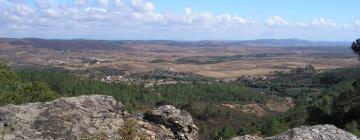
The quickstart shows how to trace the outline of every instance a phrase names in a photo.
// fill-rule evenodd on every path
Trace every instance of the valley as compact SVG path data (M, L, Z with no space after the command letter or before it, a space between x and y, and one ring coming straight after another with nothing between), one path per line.
M327 98L335 99L341 92L332 94L328 89L346 86L360 76L356 58L348 47L344 46L310 46L302 46L274 45L270 43L256 46L242 42L187 42L165 41L112 41L90 40L56 40L34 39L0 39L0 57L10 68L4 65L2 68L5 73L12 73L7 77L3 77L17 86L3 91L9 91L0 96L1 105L26 103L37 101L49 101L62 97L98 94L111 96L125 104L129 112L146 112L157 106L172 105L180 109L188 111L194 119L194 123L199 127L199 139L210 139L229 138L239 135L252 134L262 136L269 136L277 134L287 129L317 122L312 114L314 108L321 110L334 103L328 102L318 105L316 104ZM343 124L334 124L343 129L348 121ZM24 91L28 94L30 98L26 98Z
M1 39L0 48L1 57L10 64L17 67L49 67L75 72L89 71L95 73L100 70L101 78L112 76L116 77L158 71L172 71L182 73L193 74L206 77L224 79L245 76L252 76L266 74L275 71L285 71L310 64L321 70L355 66L356 60L348 48L346 43L343 43L339 46L322 46L319 44L313 44L305 42L296 46L291 46L291 42L299 42L302 40L288 40L289 44L279 45L273 45L276 40L257 46L253 46L259 43L243 43L251 41L235 42L210 41L198 42L155 41L124 41L82 40L55 40L33 39ZM301 46L303 45L313 45L311 46Z
M360 140L360 31L359 0L330 1L324 0L230 0L223 1L185 0L0 0L0 140Z

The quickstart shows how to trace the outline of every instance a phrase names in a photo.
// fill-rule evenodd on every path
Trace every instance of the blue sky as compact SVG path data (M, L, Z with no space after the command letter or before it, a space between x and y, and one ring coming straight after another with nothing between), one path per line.
M209 1L201 0L91 0L0 0L0 37L28 37L61 38L69 39L76 38L105 39L138 39L142 40L155 39L182 40L241 40L267 38L296 38L312 40L332 40L336 41L345 40L353 40L360 37L360 12L358 12L359 0L238 0L213 0Z
M359 13L358 8L360 1L356 0L289 0L224 0L194 0L190 1L182 0L154 0L153 2L157 5L159 11L169 10L173 10L181 13L184 7L190 7L194 9L194 11L201 12L210 12L218 14L227 13L242 15L246 16L247 15L253 17L264 18L275 15L282 16L288 18L299 19L303 19L317 17L332 17L335 19L343 20L347 20L351 19L351 16L355 16Z

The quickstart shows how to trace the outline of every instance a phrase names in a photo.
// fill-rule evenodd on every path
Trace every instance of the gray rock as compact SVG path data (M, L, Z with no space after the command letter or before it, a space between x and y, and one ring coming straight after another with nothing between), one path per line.
M150 121L144 120L142 114L136 114L134 115L127 113L123 104L116 101L111 96L95 95L85 96L62 98L50 102L42 103L31 103L18 106L14 105L9 105L0 107L0 139L9 140L51 140L55 139L72 140L87 138L97 139L100 135L102 139L116 140L122 137L118 130L123 128L124 122L128 120L134 120L138 124L135 128L148 139L162 139L166 140L177 139L181 134L184 138L195 139L197 135L196 131L186 126L191 126L196 127L193 123L190 115L171 106L166 106L166 112L170 112L170 115L164 114L159 114L159 119L165 119L169 123L165 123L160 121ZM149 112L159 112L159 110L155 110ZM183 126L188 128L180 128ZM176 129L173 128L175 124ZM187 119L186 121L181 119Z
M161 106L156 108L149 112L145 113L144 119L150 122L152 122L156 124L164 125L166 127L171 129L171 130L174 134L176 138L176 139L183 140L191 140L198 139L198 129L194 124L190 114L188 112L181 110L175 108L175 107L168 105L164 105L166 106Z
M244 135L246 136L241 136L230 139L232 140L265 140L261 137L256 136Z
M359 140L357 137L350 133L336 127L332 125L316 125L314 126L304 126L287 130L287 131L275 136L264 138L262 138L254 136L247 136L249 135L244 136L236 137L230 140L264 140L262 139L269 140Z
M0 107L0 122L1 126L0 129L3 133L2 138L5 139L63 139L70 140L88 137L89 136L93 136L102 131L107 132L109 138L115 138L118 129L121 124L123 124L124 119L123 119L126 114L125 107L120 103L115 101L112 97L97 95L91 96L83 96L67 98L61 98L52 102L40 103L34 103L26 104L21 106L11 105Z
M194 124L192 119L189 113L168 105L158 107L144 114L129 114L122 103L115 101L111 96L95 95L90 96L85 96L62 98L50 102L42 103L31 103L18 106L14 105L9 105L0 107L0 139L7 140L51 140L55 139L74 140L84 138L95 138L101 134L106 134L104 139L115 140L121 138L120 133L117 131L122 128L124 124L128 119L135 120L138 125L136 128L150 140L152 139L171 140L175 139L186 140L194 140L198 139L198 129ZM266 140L358 140L357 137L343 130L339 129L332 125L317 125L315 126L307 126L291 129L281 134L266 138ZM242 136L231 139L234 140L262 140L262 138L254 136Z
M358 140L358 138L352 134L343 130L340 129L332 125L317 125L313 126L304 126L292 129L289 130L281 134L271 137L265 139L267 140Z

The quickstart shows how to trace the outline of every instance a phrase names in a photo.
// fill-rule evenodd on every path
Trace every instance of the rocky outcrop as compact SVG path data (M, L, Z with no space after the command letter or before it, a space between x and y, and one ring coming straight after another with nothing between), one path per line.
M199 130L195 125L189 113L169 105L162 106L155 108L144 114L129 114L122 103L115 101L111 96L95 95L85 96L62 98L50 102L42 103L32 103L18 106L16 105L9 105L0 107L0 139L5 140L45 140L61 139L66 140L89 139L104 139L108 140L129 139L125 134L138 134L134 137L138 139L156 140L154 139L167 140L172 140L176 139L183 140L196 140L198 135ZM266 138L246 135L234 138L232 140L304 140L358 140L357 137L332 125L318 125L314 126L307 126L291 129L281 134Z
M100 136L104 139L115 140L123 137L119 131L128 120L133 120L137 124L135 128L148 139L181 139L188 140L197 139L197 129L192 120L191 116L187 112L179 110L171 106L162 106L146 113L144 120L142 114L129 114L126 110L124 105L120 102L115 101L111 96L93 95L91 96L85 96L62 98L50 102L42 103L32 103L18 106L14 105L9 105L0 107L0 139L10 140L47 139L59 139L72 140L88 138L96 139Z
M244 136L236 137L230 140L359 140L357 137L350 133L340 129L332 125L316 125L314 126L304 126L288 130L285 132L275 136L265 138L261 138L256 136L250 136L248 135Z
M191 115L188 112L176 109L175 107L168 105L164 105L166 106L161 106L150 111L146 113L145 114L144 119L154 123L157 124L163 125L166 127L171 129L171 130L175 135L176 139L183 140L192 140L197 139L198 128L194 125Z
M317 125L313 126L305 126L297 128L291 129L281 134L271 137L265 139L267 140L358 140L358 138L352 134L343 130L340 129L332 125Z
M104 131L108 133L109 137L115 137L116 129L123 123L124 119L123 119L126 114L125 107L120 103L107 96L93 95L95 96L84 96L68 98L62 98L52 102L42 103L32 103L20 106L8 105L0 108L0 124L4 139L75 139L95 135L100 131Z

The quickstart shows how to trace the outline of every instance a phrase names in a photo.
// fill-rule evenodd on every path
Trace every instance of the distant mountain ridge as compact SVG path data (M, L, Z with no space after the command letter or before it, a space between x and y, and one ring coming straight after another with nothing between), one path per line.
M346 47L351 46L352 42L348 41L313 41L297 39L262 39L250 40L228 41L213 40L193 41L185 41L163 40L98 40L76 39L69 40L59 39L52 39L30 38L25 38L21 39L13 38L0 38L0 42L9 42L14 45L31 45L37 48L45 48L68 49L127 49L122 46L128 44L141 44L162 45L166 45L176 47L222 47L226 46L253 47Z
M324 46L339 47L346 46L346 47L351 45L351 42L347 41L313 41L297 39L259 39L255 40L251 40L241 41L239 42L248 45L255 45L274 46L313 46Z

